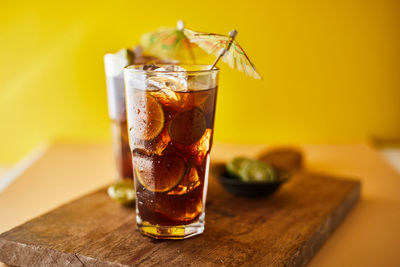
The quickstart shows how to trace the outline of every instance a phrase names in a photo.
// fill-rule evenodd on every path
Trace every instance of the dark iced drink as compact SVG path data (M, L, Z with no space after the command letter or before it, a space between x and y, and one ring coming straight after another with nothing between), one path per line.
M207 187L209 163L210 159L209 154L212 144L214 117L217 89L218 69L208 70L208 66L153 66L145 71L146 67L135 65L125 68L125 75L128 127L132 157L136 194L137 221L139 229L142 233L156 238L179 239L199 234L204 231L204 212Z

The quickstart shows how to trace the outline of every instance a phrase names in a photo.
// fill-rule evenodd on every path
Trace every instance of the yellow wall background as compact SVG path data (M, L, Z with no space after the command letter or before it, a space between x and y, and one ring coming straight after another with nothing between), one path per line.
M40 142L47 140L88 141L109 141L110 133L107 112L103 57L105 52L137 44L142 33L154 30L160 26L175 26L178 19L183 19L187 27L196 30L226 33L235 27L239 32L238 39L263 76L265 81L254 80L222 64L217 109L215 140L225 142L352 142L370 138L393 139L400 137L400 5L398 1L383 0L273 1L217 1L213 0L195 1L46 1L3 1L0 13L0 162L13 162Z

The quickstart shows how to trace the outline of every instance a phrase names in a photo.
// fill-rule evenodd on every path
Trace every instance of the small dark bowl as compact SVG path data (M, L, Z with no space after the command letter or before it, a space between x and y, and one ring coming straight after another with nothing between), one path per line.
M278 179L273 182L244 182L235 177L231 175L226 171L225 166L219 166L219 172L215 173L214 172L214 176L227 191L237 196L248 197L261 197L269 195L273 193L284 183L289 180L290 176L288 172L280 170L278 172Z

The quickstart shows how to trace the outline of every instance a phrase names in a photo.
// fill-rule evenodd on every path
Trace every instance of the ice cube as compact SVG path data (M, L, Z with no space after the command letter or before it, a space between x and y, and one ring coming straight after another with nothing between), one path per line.
M157 69L157 66L153 64L145 64L144 66L143 64L142 70L153 70Z
M130 130L129 128L129 132L131 136L130 140L131 144L131 146L135 148L136 151L139 151L144 154L149 156L152 155L162 155L164 150L166 149L168 145L171 140L168 134L168 130L166 127L157 137L151 140L142 140L135 138L131 128Z
M173 108L177 111L182 109L185 103L185 99L181 99L185 96L183 94L179 94L179 92L186 91L186 85L181 82L182 81L186 82L185 79L181 80L175 76L159 75L161 74L155 76L151 76L147 78L147 90L149 90L151 95L156 98L158 102L165 106Z
M187 87L192 90L204 90L211 89L216 87L216 78L207 73L205 74L201 74L189 76L187 80Z
M163 88L167 87L175 91L186 91L188 87L187 84L187 74L185 69L180 66L176 65L167 65L154 69L155 72L169 72L164 75L163 74L159 74L158 73L157 78L163 77L168 78L160 82L163 84Z
M182 73L186 75L186 69L185 69L182 67L178 65L167 65L160 67L156 69L155 70L155 71L164 72L184 72Z
M212 130L210 129L206 129L202 137L196 143L191 145L190 148L191 152L196 155L195 158L197 164L200 165L202 164L210 149L211 141L210 143L211 139Z
M147 78L147 89L151 91L185 91L186 89L186 85L181 83L180 80L179 80L174 77L169 77L157 75L158 76L151 76Z
M176 188L168 192L168 195L181 195L186 194L198 187L201 184L199 176L197 171L195 167L192 167L187 175Z
M196 142L188 146L187 145L177 144L176 145L179 149L186 153L190 155L194 158L194 162L197 166L201 166L203 164L206 157L210 149L211 141L212 130L208 128L207 128L201 138Z

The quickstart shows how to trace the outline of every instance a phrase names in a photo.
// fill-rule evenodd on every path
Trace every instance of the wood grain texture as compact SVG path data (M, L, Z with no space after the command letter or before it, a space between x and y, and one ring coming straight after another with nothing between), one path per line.
M15 266L157 266L303 266L307 263L342 220L360 197L360 182L304 172L295 176L275 194L269 197L257 199L250 199L235 197L224 191L211 176L206 211L206 230L203 235L181 241L158 241L143 236L136 230L135 213L133 208L120 206L109 199L104 188L71 202L0 235L0 261Z

